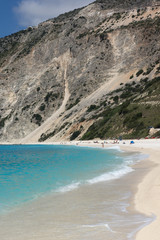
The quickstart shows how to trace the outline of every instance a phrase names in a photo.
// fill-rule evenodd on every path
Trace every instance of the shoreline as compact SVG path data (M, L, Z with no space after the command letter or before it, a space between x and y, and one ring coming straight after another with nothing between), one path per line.
M102 148L119 147L124 151L137 152L143 153L148 155L146 161L151 163L147 172L143 177L141 181L138 183L137 188L133 197L133 208L137 211L149 217L155 216L155 220L149 224L145 226L138 231L136 235L136 240L159 240L160 232L159 226L160 224L160 139L146 139L142 140L134 140L134 144L130 144L130 140L125 140L125 145L123 140L117 144L110 140L105 143L103 147L104 141L100 140L96 141L82 141L64 142L48 143L50 142L44 143L31 143L26 145L56 145L76 145L78 146ZM15 144L3 143L0 145L19 145Z
M149 140L143 139L145 140L134 140L135 144L130 144L130 140L125 141L125 144L121 143L117 144L110 141L106 144L105 144L104 148L115 147L121 147L119 148L125 151L138 152L149 155L148 156L145 161L152 163L147 173L138 184L136 193L135 194L133 202L133 206L135 210L149 217L155 216L155 220L149 224L148 224L139 230L136 235L136 240L159 240L160 232L160 227L159 229L160 223L160 139L147 139ZM103 141L97 141L101 143L94 143L88 140L88 143L83 144L78 142L78 146L98 147L102 148Z
M129 146L121 147L121 149L132 151L138 151L142 153L144 153L148 155L146 161L152 163L149 168L149 172L143 177L141 182L137 185L137 190L134 197L134 206L137 211L150 217L155 217L155 220L138 231L136 235L136 240L159 240L160 232L159 225L160 227L160 140L155 139L157 140L140 141L132 146Z
M147 216L151 217L155 216L155 220L138 231L136 235L136 240L159 240L160 232L160 227L159 229L160 223L160 139L150 139L146 140L134 140L135 144L130 144L130 140L125 141L125 144L106 144L105 147L109 146L119 146L122 150L134 152L138 152L149 155L148 156L145 161L152 163L149 170L146 175L142 178L142 181L138 184L136 193L135 194L133 202L135 210Z

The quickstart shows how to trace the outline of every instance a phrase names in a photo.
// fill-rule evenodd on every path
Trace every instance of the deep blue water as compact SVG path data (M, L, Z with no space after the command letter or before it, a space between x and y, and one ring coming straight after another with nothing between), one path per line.
M99 182L117 178L132 170L127 166L131 160L128 156L124 156L119 150L113 149L107 150L83 147L69 146L37 145L1 145L0 148L0 212L6 211L13 207L22 203L52 192L59 192L68 191L80 186L83 184L93 184Z

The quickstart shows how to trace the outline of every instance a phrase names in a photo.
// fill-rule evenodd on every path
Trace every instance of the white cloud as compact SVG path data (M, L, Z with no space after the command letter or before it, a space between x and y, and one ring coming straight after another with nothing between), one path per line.
M20 25L26 27L30 25L32 26L36 25L41 22L47 20L47 19L55 17L62 13L67 12L76 8L78 8L86 5L94 1L95 0L22 0L14 9L14 11L18 19Z

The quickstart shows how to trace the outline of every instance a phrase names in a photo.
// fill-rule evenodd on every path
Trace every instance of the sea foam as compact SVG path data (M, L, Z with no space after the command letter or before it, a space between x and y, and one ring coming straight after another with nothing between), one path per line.
M127 166L126 166L122 167L122 168L111 172L105 173L101 175L87 181L87 183L92 184L93 184L106 181L117 179L123 176L123 175L127 175L126 174L131 172L134 171L131 167Z
M101 175L85 181L81 182L80 181L78 182L72 183L65 186L61 187L56 190L57 194L59 191L59 193L63 193L67 192L72 191L78 188L83 184L83 185L94 184L107 181L116 179L120 178L128 173L132 172L133 171L134 171L131 167L127 166L122 166L124 167L118 170L106 173L105 173Z
M80 186L80 182L75 182L77 183L72 183L68 185L58 188L56 191L57 192L63 193L71 191L76 189Z
M104 223L98 223L100 224L88 225L83 225L83 227L90 228L104 227L108 229L107 230L113 233L117 233L114 231L113 231L109 225L110 224Z

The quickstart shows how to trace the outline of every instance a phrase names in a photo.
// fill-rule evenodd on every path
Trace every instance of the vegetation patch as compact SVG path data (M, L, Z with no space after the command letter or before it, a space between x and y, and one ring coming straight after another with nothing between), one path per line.
M75 38L80 39L88 35L89 32L87 31L88 32L84 32L80 34Z
M45 105L43 102L39 108L40 111L44 111L46 106Z
M42 121L42 116L39 114L34 114L32 117L32 118L31 122L35 122L36 124L40 126Z
M55 135L55 131L51 132L47 134L43 133L40 137L38 141L39 142L43 142L48 139L54 136Z
M160 128L160 104L149 105L149 102L160 102L160 77L156 77L151 80L147 78L143 79L137 84L127 84L121 88L121 93L119 97L114 96L115 91L110 94L111 98L114 99L114 105L109 104L108 106L101 103L100 106L95 106L91 108L96 109L97 114L92 114L92 117L89 119L95 119L97 118L82 137L82 140L86 140L90 139L99 138L103 139L110 138L119 138L120 135L124 138L138 138L145 137L149 135L149 127L152 126L155 128ZM141 94L145 96L143 98Z
M97 109L97 106L95 105L90 105L90 106L87 110L87 112L90 112Z
M140 70L136 73L136 75L137 77L141 75L143 73L143 69L142 69Z
M45 102L48 103L50 102L48 101L53 101L59 97L59 93L49 92L48 92L44 99Z
M67 108L68 111L70 109L79 103L80 99L78 97L75 102L70 104Z
M77 130L79 131L76 131L71 135L70 140L71 141L75 139L80 135L81 131Z
M0 129L4 127L5 123L5 121L9 118L7 117L9 116L5 117L1 119L0 120Z
M68 126L72 125L70 124L72 123L66 122L60 127L59 131L60 131Z
M155 137L158 138L156 137L160 138L160 131L157 131L156 133L151 136L153 137Z
M27 105L22 108L22 112L25 111L27 111L30 107L30 105Z

